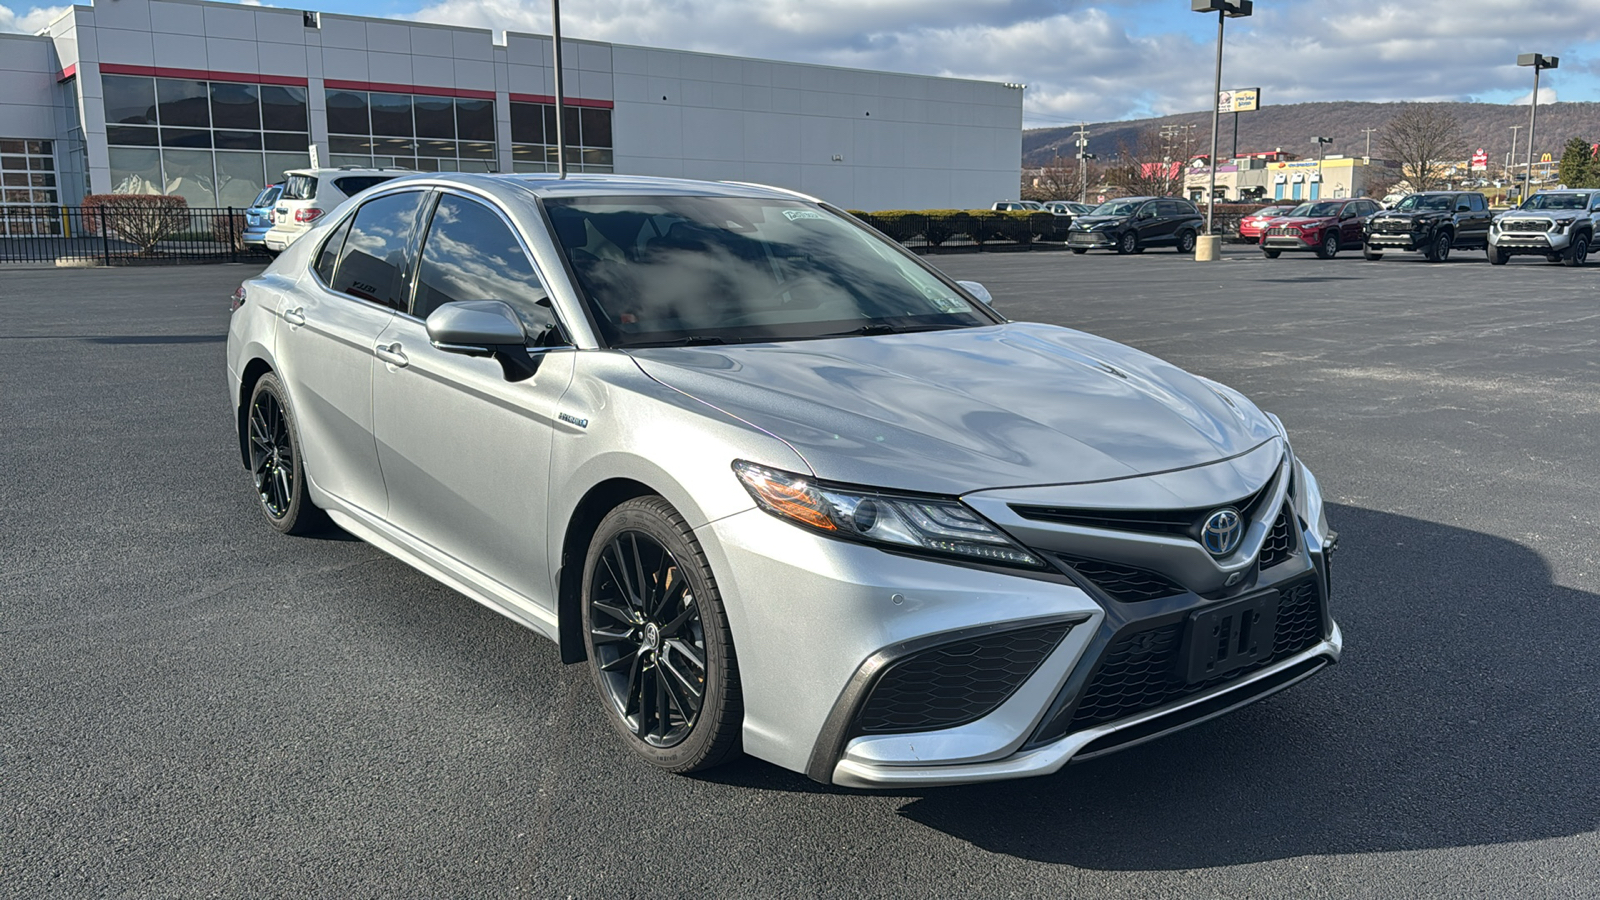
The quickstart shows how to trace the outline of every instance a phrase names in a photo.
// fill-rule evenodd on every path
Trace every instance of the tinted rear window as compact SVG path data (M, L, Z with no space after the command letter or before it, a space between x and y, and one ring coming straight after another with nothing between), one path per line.
M333 184L347 196L352 196L372 186L388 181L395 177L391 175L380 175L376 176L348 176L334 179Z
M307 175L290 175L286 182L280 199L287 200L308 200L315 198L318 182L317 178Z
M381 196L366 202L357 212L342 248L332 286L334 290L391 308L404 309L406 293L406 276L410 269L409 246L423 193L412 191Z

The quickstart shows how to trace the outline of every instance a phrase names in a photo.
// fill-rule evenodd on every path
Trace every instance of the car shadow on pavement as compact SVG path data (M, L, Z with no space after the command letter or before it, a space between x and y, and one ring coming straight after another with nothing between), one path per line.
M1342 664L1288 691L1216 721L1042 778L948 789L894 792L911 798L899 815L996 853L1099 870L1170 870L1234 865L1296 856L1475 846L1582 834L1600 827L1600 793L1594 785L1600 754L1594 723L1600 719L1600 596L1552 584L1550 568L1536 552L1503 538L1371 510L1333 506L1328 516L1341 533L1342 551L1334 558L1334 613L1344 632L1346 651ZM739 765L728 781L779 790L830 790Z
M1347 641L1344 660L1327 673L1236 714L1109 757L1073 766L1051 778L928 792L899 810L903 816L997 853L1104 870L1188 869L1311 855L1473 846L1582 834L1600 826L1600 793L1594 785L1600 754L1594 723L1600 718L1599 595L1552 584L1550 567L1535 551L1499 537L1365 509L1332 506L1328 515L1342 536L1342 551L1334 558L1334 612Z

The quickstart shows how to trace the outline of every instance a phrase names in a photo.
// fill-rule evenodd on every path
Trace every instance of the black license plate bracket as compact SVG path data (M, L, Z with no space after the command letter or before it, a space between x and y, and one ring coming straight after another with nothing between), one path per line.
M1186 653L1182 657L1186 662L1185 671L1180 673L1191 683L1206 681L1266 659L1273 653L1277 610L1279 598L1277 591L1270 591L1194 612L1190 615Z

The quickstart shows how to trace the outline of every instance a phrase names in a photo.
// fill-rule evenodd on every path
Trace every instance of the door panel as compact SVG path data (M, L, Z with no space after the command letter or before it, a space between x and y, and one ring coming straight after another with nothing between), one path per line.
M301 430L306 471L317 487L345 501L381 515L385 493L372 433L371 389L374 359L371 347L393 317L395 311L329 292L308 275L302 279L303 288L281 305L277 349L278 359Z
M422 322L398 315L377 342L406 361L403 366L379 361L374 381L373 405L378 457L388 489L387 521L446 554L539 603L554 608L546 548L549 463L558 403L572 378L574 350L546 350L537 375L523 382L507 382L496 360L439 351L431 345Z

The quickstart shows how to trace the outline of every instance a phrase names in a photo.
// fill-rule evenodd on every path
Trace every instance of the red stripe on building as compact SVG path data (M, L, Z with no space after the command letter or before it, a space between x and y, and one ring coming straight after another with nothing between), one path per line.
M77 64L75 63L63 68L58 77L58 83L63 82L73 77L77 74Z
M440 96L473 99L495 99L495 92L481 90L353 81L326 79L323 84L329 89Z
M236 73L212 71L102 63L100 67L102 74L128 75L259 84L307 87L307 78L300 77L245 73Z
M572 106L611 109L615 107L613 101L568 97L564 97L563 104ZM553 95L539 95L511 93L509 98L515 102L550 104L555 102Z

